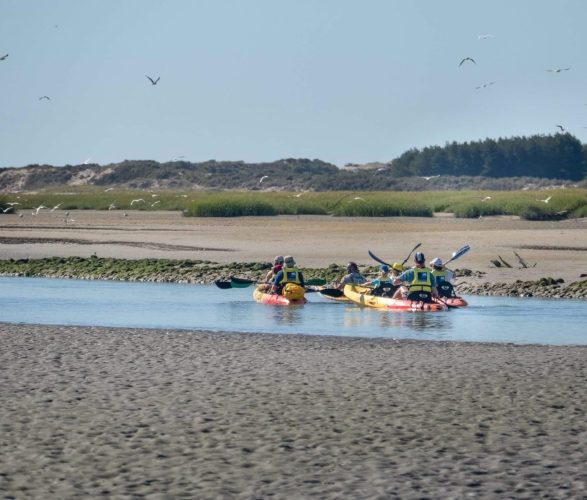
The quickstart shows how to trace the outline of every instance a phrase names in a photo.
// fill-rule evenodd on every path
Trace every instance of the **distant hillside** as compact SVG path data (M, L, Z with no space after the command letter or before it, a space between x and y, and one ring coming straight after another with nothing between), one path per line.
M122 187L132 189L192 189L221 190L225 189L290 191L391 190L447 190L480 189L503 190L541 187L574 183L584 186L587 169L587 149L575 138L566 133L553 136L541 136L483 141L410 150L388 163L373 163L362 165L348 164L342 169L318 159L284 159L268 163L245 163L241 161L209 161L197 163L178 161L162 163L149 160L129 160L107 165L90 164L72 166L30 165L20 168L0 168L0 191L30 191L63 186L85 186Z

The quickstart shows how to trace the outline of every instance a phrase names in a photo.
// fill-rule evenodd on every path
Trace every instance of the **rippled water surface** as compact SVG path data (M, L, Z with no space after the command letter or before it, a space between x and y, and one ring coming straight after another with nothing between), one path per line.
M581 301L468 296L470 307L437 313L388 312L329 301L316 294L308 294L309 303L303 306L285 307L256 304L252 298L252 288L221 290L214 286L27 278L0 278L3 294L0 304L0 322L182 329L293 334L473 341L554 344L587 344L587 302Z

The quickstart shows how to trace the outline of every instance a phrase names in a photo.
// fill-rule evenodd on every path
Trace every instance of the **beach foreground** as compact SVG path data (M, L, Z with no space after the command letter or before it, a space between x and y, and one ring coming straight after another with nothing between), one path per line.
M584 498L587 494L586 410L587 352L585 347L569 347L404 341L272 335L0 324L0 339L2 452L0 460L0 490L5 498L70 498L74 497L161 498L482 498Z

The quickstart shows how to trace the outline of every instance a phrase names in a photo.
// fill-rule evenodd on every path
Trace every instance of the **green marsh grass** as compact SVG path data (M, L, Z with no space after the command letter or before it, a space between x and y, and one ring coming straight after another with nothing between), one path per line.
M160 191L106 189L85 187L17 194L0 194L0 207L6 208L8 202L18 202L17 210L32 209L41 205L51 208L59 204L60 210L158 210L181 211L187 216L202 217L227 217L283 215L320 215L366 217L388 217L407 216L430 217L436 212L449 212L460 218L471 218L494 215L516 215L533 220L537 219L587 217L587 189L574 188L533 191L434 191L412 192L301 192L233 191ZM550 196L548 203L539 200L545 200Z

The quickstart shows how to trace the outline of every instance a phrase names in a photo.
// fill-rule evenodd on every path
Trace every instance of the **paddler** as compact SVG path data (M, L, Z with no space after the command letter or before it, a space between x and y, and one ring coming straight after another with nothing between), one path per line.
M288 255L284 259L283 266L275 275L273 282L272 293L277 294L282 294L285 285L289 283L297 285L302 289L302 295L303 297L304 280L302 272L297 267L294 258Z
M442 297L450 297L454 296L453 286L451 282L454 276L454 272L444 266L441 258L437 257L430 261L432 268L432 272L436 280L438 293Z
M348 262L346 266L347 274L340 279L335 280L333 283L333 287L337 288L342 290L346 284L352 284L359 285L363 284L368 280L360 273L357 263L350 261L352 262Z
M436 287L436 280L432 270L425 266L425 255L421 252L417 252L414 257L414 267L405 271L393 281L394 285L400 285L403 283L407 283L407 288L401 288L395 293L393 298L404 298L408 300L428 302L432 302L433 298L438 297L438 293Z

